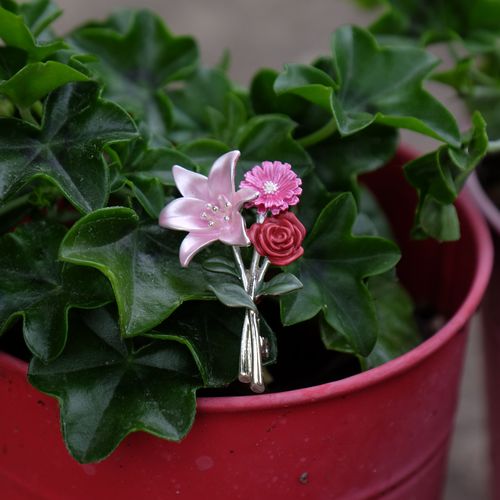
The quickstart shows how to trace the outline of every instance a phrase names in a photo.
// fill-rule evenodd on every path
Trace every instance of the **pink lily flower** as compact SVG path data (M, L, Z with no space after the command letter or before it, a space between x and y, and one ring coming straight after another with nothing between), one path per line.
M235 246L248 246L250 241L246 233L245 222L240 212L243 205L257 197L258 193L255 189L245 188L235 191L235 184L234 180L237 161L240 155L240 151L231 151L218 158L214 163L207 177L176 165L172 169L173 176L177 187L183 197L174 200L163 208L159 217L159 225L166 228L185 231L189 232L181 244L179 256L181 265L187 267L194 255L210 244L218 240L228 245Z

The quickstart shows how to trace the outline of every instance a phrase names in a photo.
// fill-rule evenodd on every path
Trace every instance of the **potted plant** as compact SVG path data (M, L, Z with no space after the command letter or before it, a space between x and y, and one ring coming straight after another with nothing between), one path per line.
M449 69L436 73L433 79L453 88L471 114L478 109L487 121L487 131L490 138L487 154L469 180L468 184L469 192L489 223L497 250L500 231L500 218L498 194L498 177L497 168L500 134L500 67L498 45L500 38L500 3L496 1L483 1L471 3L456 1L443 4L428 4L410 5L404 2L390 1L382 16L371 26L371 31L382 39L427 46L440 43L447 48ZM500 280L498 259L495 259L492 278L480 313L483 325L490 429L490 451L493 466L491 473L494 498L500 498L500 484L497 479L500 475L500 401L497 396L498 362L500 358L500 334L498 326L500 319L497 306Z
M456 200L464 181L484 155L488 145L483 118L475 114L471 131L461 135L453 116L422 87L438 60L420 48L382 46L363 28L346 26L332 34L332 54L309 65L290 64L283 72L259 70L246 91L229 80L224 61L216 68L200 67L195 40L172 35L153 13L129 10L78 28L61 40L48 27L59 12L48 0L21 4L6 0L0 8L0 33L2 58L0 160L1 239L0 318L4 353L0 355L1 491L10 498L109 495L197 498L210 488L220 497L252 498L266 490L283 498L437 497L440 490L468 322L482 295L491 265L490 242L482 220L466 198ZM422 156L397 147L400 127L431 136L442 143L436 152ZM62 436L57 427L58 407L44 392L59 401Z

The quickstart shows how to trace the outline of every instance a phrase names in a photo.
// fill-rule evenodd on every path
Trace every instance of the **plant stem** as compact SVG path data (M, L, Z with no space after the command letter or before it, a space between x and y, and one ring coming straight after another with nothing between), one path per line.
M493 140L495 141L490 141L488 145L487 152L491 154L498 153L500 152L500 140Z
M29 203L29 202L31 195L32 194L28 193L13 200L0 207L0 216L1 216L24 205L30 204Z
M308 135L297 140L300 145L304 147L308 147L316 144L326 139L330 136L337 131L337 126L336 122L334 118L329 121L324 126L312 133Z
M37 122L33 116L30 108L20 107L18 107L20 115L23 120L36 126L38 126Z

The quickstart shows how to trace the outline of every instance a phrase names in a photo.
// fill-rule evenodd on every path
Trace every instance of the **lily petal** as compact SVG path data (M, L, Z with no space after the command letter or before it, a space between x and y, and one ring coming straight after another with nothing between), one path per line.
M238 213L234 213L231 221L230 222L219 235L219 240L227 245L246 246L250 245L250 240L247 235L245 222L242 216Z
M229 200L234 195L235 191L234 180L236 165L240 155L240 151L234 150L223 155L216 160L211 168L208 178L208 187L209 195L212 199L216 199L220 195L225 195Z
M244 203L251 201L255 199L259 196L259 192L252 188L242 188L236 192L233 198L233 203L235 210L239 210Z
M205 176L195 172L186 169L180 166L176 165L172 167L172 172L177 188L184 197L203 199L208 199L208 178Z
M189 233L181 243L179 255L180 262L182 267L187 267L194 256L205 247L212 243L218 239L218 233L214 234L200 233Z
M202 219L201 214L203 213L206 203L201 200L193 198L179 198L174 200L162 209L159 216L159 225L171 229L187 231L207 232L208 221Z

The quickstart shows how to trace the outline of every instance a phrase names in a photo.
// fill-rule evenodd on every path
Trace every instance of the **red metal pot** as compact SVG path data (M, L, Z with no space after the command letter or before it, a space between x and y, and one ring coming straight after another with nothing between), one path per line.
M487 400L488 408L489 448L491 463L490 475L493 500L500 500L500 396L498 390L498 382L500 378L500 257L500 212L482 188L477 176L473 175L469 180L467 187L475 202L486 218L490 226L493 238L496 257L494 261L491 279L484 297L480 315L482 324Z
M196 423L187 438L180 444L166 442L142 433L129 436L111 457L99 464L79 465L67 454L59 431L58 412L55 403L29 386L25 378L26 365L4 354L0 358L0 483L3 498L11 500L37 498L78 500L91 498L156 499L184 498L190 500L205 498L230 499L339 499L352 500L373 498L434 500L440 496L462 365L468 321L478 305L488 280L492 261L492 249L488 230L479 213L464 196L458 202L463 237L460 242L440 245L433 242L409 242L406 237L399 239L406 255L398 270L416 300L427 299L450 320L431 338L407 354L370 371L340 381L295 391L255 396L199 399ZM400 166L412 156L402 150L391 166L368 176L366 182L371 185L393 221L397 234L408 234L415 199L402 177Z

